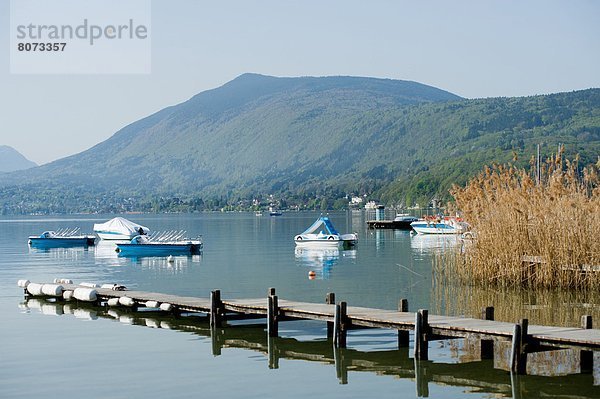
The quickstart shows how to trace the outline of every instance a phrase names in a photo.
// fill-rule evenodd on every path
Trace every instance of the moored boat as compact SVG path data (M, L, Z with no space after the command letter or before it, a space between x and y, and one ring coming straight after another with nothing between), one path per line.
M146 235L150 234L150 230L146 227L130 221L121 217L116 217L106 222L99 224L94 224L94 231L101 239L108 240L130 240L138 235Z
M200 237L193 239L183 238L179 236L169 238L161 239L160 236L150 237L143 235L137 235L130 242L124 243L116 243L119 256L131 256L142 257L159 256L182 255L191 255L200 254L203 247L203 243Z
M415 231L420 234L463 234L467 229L469 225L458 218L440 217L420 219L410 224Z
M357 233L341 234L337 231L328 217L321 216L306 230L293 238L297 246L313 246L336 247L341 243L347 246L357 245L358 239Z
M79 234L79 229L75 229L71 230L47 231L38 236L28 236L28 243L33 247L43 248L56 247L83 246L92 246L95 242L95 236L83 234Z
M272 216L282 216L282 212L272 207L269 207L269 215Z
M418 218L409 214L403 213L395 215L397 216L392 220L368 220L366 223L369 228L378 229L395 229L410 230L412 229L411 224L413 222L418 221Z

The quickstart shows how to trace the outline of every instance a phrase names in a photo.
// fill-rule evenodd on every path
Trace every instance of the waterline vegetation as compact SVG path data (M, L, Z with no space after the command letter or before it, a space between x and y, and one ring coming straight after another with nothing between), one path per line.
M445 274L464 281L475 282L498 286L512 286L583 289L600 287L600 181L599 174L600 160L594 165L580 167L577 157L571 161L563 159L562 149L542 162L531 161L530 168L518 168L510 164L487 167L463 187L454 186L451 193L455 200L455 205L472 226L476 239L459 250L443 255L444 259L438 264Z

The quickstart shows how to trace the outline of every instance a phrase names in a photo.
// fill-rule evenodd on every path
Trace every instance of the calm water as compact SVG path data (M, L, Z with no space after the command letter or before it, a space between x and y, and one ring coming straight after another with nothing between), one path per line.
M26 236L48 230L75 226L91 232L93 223L105 221L113 215L45 218L16 218L0 220L0 398L53 397L77 390L89 398L167 397L172 398L207 397L351 397L410 397L423 396L447 398L532 397L557 394L567 397L600 397L592 374L555 377L527 376L513 378L490 360L469 362L470 346L461 340L432 342L429 361L415 363L409 350L396 350L396 333L383 330L360 330L349 333L347 350L335 350L325 338L325 324L313 322L281 322L279 338L268 340L263 325L240 323L212 332L204 321L188 317L175 318L148 312L129 313L97 308L77 308L71 304L55 304L37 300L25 301L16 281L23 278L39 282L68 277L76 282L117 283L139 290L207 297L212 289L220 289L223 298L264 297L269 287L276 287L279 298L322 302L329 291L352 305L396 309L399 298L407 298L411 309L427 308L436 313L464 313L472 317L471 310L453 307L452 291L439 287L432 272L432 253L456 244L455 237L414 237L402 231L367 231L364 213L341 213L329 215L340 232L359 231L360 243L354 250L296 250L291 238L311 224L319 214L288 213L279 218L251 214L136 215L129 218L154 230L186 229L191 237L202 233L206 248L201 256L179 257L171 264L164 258L119 258L112 243L101 242L94 248L36 250L28 248ZM310 270L317 272L315 280L307 278ZM567 357L563 371L569 369Z

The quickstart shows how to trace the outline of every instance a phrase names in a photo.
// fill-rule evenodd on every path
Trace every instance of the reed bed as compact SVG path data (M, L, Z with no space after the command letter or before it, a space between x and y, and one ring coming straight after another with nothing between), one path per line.
M453 187L451 193L455 200L455 206L472 228L476 239L454 252L446 253L438 268L446 275L466 281L506 287L514 286L575 288L582 289L600 287L600 190L598 170L600 163L581 168L577 161L564 160L560 152L541 163L540 167L517 168L510 164L487 167L464 187Z
M581 315L591 315L594 321L600 320L600 293L596 290L567 290L540 288L523 290L519 287L495 287L476 285L453 284L444 279L435 278L431 295L432 313L478 318L482 317L482 309L488 306L494 306L495 320L513 323L523 318L527 318L531 324L576 327L581 327Z

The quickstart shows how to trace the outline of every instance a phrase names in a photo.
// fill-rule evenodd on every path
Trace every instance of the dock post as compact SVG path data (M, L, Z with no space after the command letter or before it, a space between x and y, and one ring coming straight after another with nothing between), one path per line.
M416 393L417 397L429 397L429 389L428 384L430 379L429 372L427 365L416 358L414 358L414 369L415 377Z
M221 313L222 305L220 293L220 290L212 290L210 297L211 306L210 319L210 323L211 327L221 327Z
M336 305L334 321L334 346L338 348L346 348L347 328L346 324L347 314L347 302L341 302Z
M334 348L333 352L334 354L334 360L336 371L336 375L338 379L340 384L344 385L348 383L348 365L345 356L345 349L339 348Z
M593 371L594 355L593 351L582 350L580 353L580 373L588 373ZM593 329L592 316L590 315L584 315L581 319L581 328L586 329Z
M272 287L268 289L268 296L271 296L276 295L276 289Z
M494 349L494 340L488 340L482 339L481 342L481 352L480 350L481 359L493 359ZM482 308L482 319L487 320L494 321L494 307L489 306Z
M408 347L409 345L409 331L407 330L398 330L398 346L399 348ZM401 312L408 312L408 300L403 298L404 299L400 299L398 306L398 311Z
M268 319L267 327L268 335L270 337L278 337L278 316L279 310L278 303L278 299L277 295L269 295L268 298L267 319Z
M223 331L219 328L214 327L210 329L210 331L212 351L213 356L217 356L221 355L221 349L222 351L224 337L223 336Z
M510 360L510 368L512 372L521 375L526 374L526 364L527 358L526 347L528 331L528 319L522 319L519 323L514 326Z
M329 305L335 305L335 293L331 292L326 295L325 303ZM334 324L334 322L327 322L327 338L333 338Z
M419 309L415 317L415 334L414 355L415 359L422 360L428 360L428 337L429 333L428 314L428 310L424 309Z
M269 369L278 369L279 367L279 351L276 345L276 340L272 337L268 337L267 342L267 346L269 362Z

